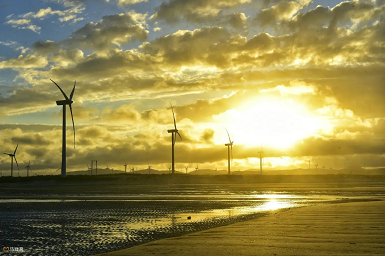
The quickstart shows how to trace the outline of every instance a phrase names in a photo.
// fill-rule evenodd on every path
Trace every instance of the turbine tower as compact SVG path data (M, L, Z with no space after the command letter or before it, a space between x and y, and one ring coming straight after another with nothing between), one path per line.
M92 160L96 162L95 174L97 175L97 169L98 171L97 165L98 161L96 160Z
M197 166L195 169L195 171L198 171L199 167L198 169L198 163Z
M127 164L125 162L124 168L125 166L125 174L127 169Z
M69 98L67 96L57 83L50 79L58 88L64 96L65 100L62 100L56 101L57 106L58 105L62 105L63 107L63 119L62 140L62 158L61 175L62 177L66 177L66 106L69 105L73 125L74 137L74 149L75 147L75 129L73 116L72 107L72 103L73 103L72 99L74 94L76 84L76 80L75 82Z
M186 173L187 175L188 170L188 166L185 167Z
M5 153L3 153L11 157L11 177L13 177L13 160L14 158L17 165L19 171L19 169L17 161L16 156L17 149L19 144L17 144L17 148L16 146L14 153L13 154Z
M176 135L177 133L181 140L182 139L181 135L180 135L176 126L175 114L174 113L173 108L171 103L170 102L171 109L172 109L174 125L174 129L168 130L167 131L172 134L172 174L176 173L175 172L174 163L174 147L176 140Z
M261 150L258 152L260 156L260 175L262 175L262 166L263 156L264 150L263 152L262 143L261 146Z
M29 177L29 171L31 171L30 162L30 160L27 166L24 167L27 168L27 177Z
M315 164L316 170L318 169L318 163Z
M228 150L228 175L230 175L230 147L231 149L231 159L233 158L232 155L232 148L234 141L231 141L229 134L227 130L228 129L225 129L227 133L229 139L229 143L226 143L225 146L227 146Z
M148 162L148 169L150 175L151 166L150 166Z

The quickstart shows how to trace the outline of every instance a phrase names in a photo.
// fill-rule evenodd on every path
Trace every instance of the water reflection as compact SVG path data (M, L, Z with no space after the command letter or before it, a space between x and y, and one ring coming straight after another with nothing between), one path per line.
M260 206L256 208L260 209L258 210L267 211L272 211L285 208L290 208L296 206L296 204L285 200L270 199Z
M10 241L24 241L27 254L35 255L39 250L42 255L74 255L81 251L85 256L102 252L107 248L114 249L126 248L141 243L170 236L172 234L176 235L234 222L243 216L292 207L296 207L318 201L335 199L337 197L302 194L253 191L247 193L225 192L217 190L217 194L189 197L184 194L164 195L146 194L125 196L118 200L115 196L104 195L99 199L95 196L78 198L74 196L64 200L53 197L49 199L0 199L1 206L5 206L0 213L0 243L3 242L1 231L8 227L7 236Z

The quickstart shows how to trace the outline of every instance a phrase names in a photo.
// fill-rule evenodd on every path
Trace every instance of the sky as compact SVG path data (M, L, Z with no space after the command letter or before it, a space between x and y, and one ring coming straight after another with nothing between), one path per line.
M50 79L55 80L69 96L76 79L73 108L76 132L76 147L74 147L71 117L67 110L67 171L85 170L92 160L98 160L99 168L111 167L124 170L124 162L131 167L144 168L149 164L155 169L168 170L171 160L171 135L166 132L174 127L170 103L174 106L177 125L183 140L176 140L175 151L176 169L182 171L187 166L193 169L198 163L200 169L227 169L227 129L234 143L233 150L232 170L259 169L259 151L264 150L264 170L306 168L311 160L311 167L332 169L385 167L385 1L251 0L1 0L0 7L0 143L3 152L12 153L19 142L17 158L21 171L30 160L32 169L42 174L55 174L61 163L62 108L55 102L64 98ZM2 153L0 157L0 171L10 170L10 157Z

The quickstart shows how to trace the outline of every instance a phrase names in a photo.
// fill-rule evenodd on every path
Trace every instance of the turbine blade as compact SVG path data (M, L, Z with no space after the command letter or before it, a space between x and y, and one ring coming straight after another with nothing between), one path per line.
M75 147L75 129L73 115L72 108L72 104L69 104L69 106L71 114L72 121L73 125L74 137L74 149Z
M18 170L19 170L18 162L17 161L16 156L14 156L16 164L17 164Z
M174 126L175 130L177 130L175 116L173 109L173 107L170 101L170 105L172 110L173 116Z
M18 142L16 149L15 147L14 155L15 155L19 144Z
M228 135L229 141L230 144L231 142L231 140L228 132L226 128L225 129Z
M51 79L50 79L59 89L62 93L66 100L70 100L69 99L62 89L61 89L59 85Z
M76 84L76 80L75 79L73 90L71 92L70 96L70 100L72 100L74 93Z
M176 132L180 138L182 141L182 138L180 134L178 133L180 132ZM176 136L175 135L175 137L176 137Z

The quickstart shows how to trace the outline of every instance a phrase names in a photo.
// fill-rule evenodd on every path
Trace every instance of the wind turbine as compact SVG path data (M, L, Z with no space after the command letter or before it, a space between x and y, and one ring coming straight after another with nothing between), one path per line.
M62 177L66 177L66 105L69 105L73 125L74 137L74 149L75 147L75 129L73 116L72 107L72 103L73 103L72 99L74 94L76 84L76 80L75 82L69 98L67 96L57 83L50 79L58 88L64 96L65 100L62 100L56 101L57 105L62 105L63 107L63 118L62 139L62 158L61 175Z
M91 176L92 174L92 166L91 164L91 168L87 163L88 171L90 171Z
M171 171L171 167L172 166L168 167L169 171L170 174Z
M228 175L230 175L230 147L231 149L231 160L232 158L232 148L234 141L231 141L229 134L227 130L228 129L225 129L228 135L229 141L229 143L226 143L225 146L227 146L228 150Z
M309 165L309 169L310 171L310 166L311 160L308 160Z
M95 160L92 160L91 163L91 167L93 170L93 162L96 162L96 166L95 170L96 172L95 172L97 176L97 163L99 161Z
M29 177L29 172L31 169L30 164L30 160L27 166L24 167L27 168L27 177Z
M187 175L188 170L188 166L185 167L186 173Z
M195 171L198 171L198 164L197 167L196 166Z
M19 144L17 144L17 148L16 146L14 153L13 154L5 153L3 153L11 157L11 177L13 177L13 160L14 158L17 165L19 171L19 169L17 161L16 156L17 149Z
M318 163L315 164L316 170L318 169Z
M173 108L171 103L170 102L171 109L172 109L174 125L174 129L168 130L167 131L172 134L172 174L176 173L175 172L174 165L174 147L176 140L176 133L182 139L181 135L180 135L176 126L175 114L174 113Z
M321 167L324 169L325 169L325 164Z
M262 143L261 145L261 149L258 153L260 154L260 175L262 175L262 165L264 150L263 152Z
M126 172L127 166L126 162L124 166L125 168L125 174Z
M150 175L151 165L150 167L148 162L148 167L149 173Z

